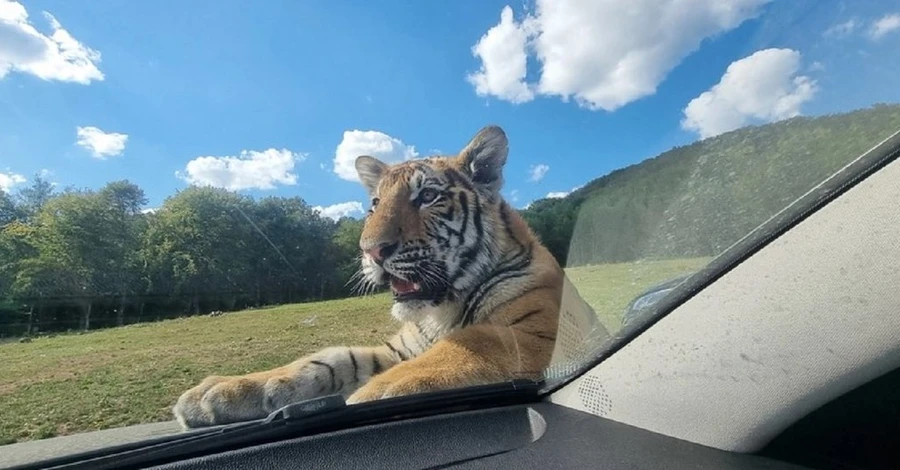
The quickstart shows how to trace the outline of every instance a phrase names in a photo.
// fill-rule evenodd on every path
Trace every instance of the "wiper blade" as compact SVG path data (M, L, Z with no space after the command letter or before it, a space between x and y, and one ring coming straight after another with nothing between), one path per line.
M139 468L262 443L386 421L480 408L512 405L538 401L544 381L514 380L508 382L385 399L348 406L341 395L331 395L289 405L277 410L264 419L238 423L140 442L63 457L14 468L73 469Z

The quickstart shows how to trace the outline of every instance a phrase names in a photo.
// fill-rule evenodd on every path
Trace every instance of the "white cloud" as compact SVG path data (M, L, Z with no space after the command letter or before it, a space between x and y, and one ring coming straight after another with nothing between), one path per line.
M563 198L583 187L583 185L581 185L574 187L568 191L549 192L545 197L550 199L557 198Z
M413 158L419 155L413 146L406 145L400 140L378 131L349 130L344 132L342 140L336 148L334 160L334 171L340 178L350 181L359 181L355 166L355 161L359 156L366 155L374 157L388 163L393 163Z
M492 95L507 101L521 102L531 100L534 94L557 96L566 101L573 98L581 107L611 111L653 93L669 72L686 56L698 49L702 40L732 29L759 14L762 6L770 0L584 0L537 0L536 11L519 22L514 21L510 7L503 8L500 22L486 33L472 49L482 62L480 71L468 76L479 95ZM526 64L529 53L540 63L540 76L535 84L526 81Z
M697 132L703 138L714 136L754 122L763 123L776 121L800 115L802 104L812 99L817 91L816 81L806 76L799 75L801 56L799 52L789 49L765 49L730 64L719 83L690 102L684 110L684 118L681 124L684 129Z
M529 172L529 182L537 182L541 181L550 169L549 165L543 164L536 165L531 165Z
M846 37L853 33L860 25L858 21L854 18L852 18L844 22L836 24L830 27L824 31L823 35L827 37Z
M112 132L108 133L96 127L90 126L85 127L77 127L76 132L77 139L76 144L81 147L91 152L92 157L102 160L112 156L117 156L123 153L128 137L126 134Z
M519 190L515 189L509 192L509 198L511 202L518 202L519 198Z
M100 53L84 45L77 40L51 15L45 11L44 15L50 26L51 31L49 35L39 32L29 20L25 7L18 2L7 0L0 0L0 80L12 71L30 74L42 79L87 84L94 80L103 80L104 76L97 66L101 58Z
M11 172L0 172L0 190L6 192L10 192L13 187L19 184L25 183L27 180L23 175Z
M878 40L890 33L895 31L900 30L900 14L896 13L886 15L874 22L869 32L870 37L874 40Z
M145 208L140 210L140 212L143 214L151 214L155 213L160 209L158 208Z
M175 172L178 178L195 185L220 187L231 190L261 189L265 190L274 189L276 185L296 185L297 177L293 170L296 164L306 158L305 154L296 153L286 149L279 150L271 148L263 151L241 151L240 156L200 156L188 162L184 172Z
M529 37L526 27L515 22L512 9L505 5L501 13L500 23L488 30L472 49L472 54L481 60L480 71L467 75L467 81L475 87L476 93L480 96L494 96L513 103L521 103L533 100L534 94L529 85L525 83L527 60L526 48Z
M322 206L317 206L313 207L313 210L317 211L324 217L330 218L336 221L343 217L349 217L355 214L364 214L364 209L362 203L357 201L349 201L347 202L339 203L324 207Z

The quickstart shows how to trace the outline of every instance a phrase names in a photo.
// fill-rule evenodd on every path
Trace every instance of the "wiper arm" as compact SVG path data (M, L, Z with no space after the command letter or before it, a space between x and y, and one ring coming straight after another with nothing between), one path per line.
M331 395L289 405L277 410L264 419L233 424L140 442L63 457L14 468L77 469L136 468L159 464L262 443L390 420L417 417L490 406L502 406L533 402L539 399L543 383L530 380L514 380L508 382L385 399L348 406L341 395Z

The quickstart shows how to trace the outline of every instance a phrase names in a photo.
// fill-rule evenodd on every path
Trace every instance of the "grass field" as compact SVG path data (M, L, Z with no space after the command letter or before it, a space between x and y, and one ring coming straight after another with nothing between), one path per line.
M0 344L0 444L171 419L170 409L179 394L209 374L241 374L282 365L325 346L337 344L375 344L387 338L396 328L388 313L391 298L384 294L375 296L235 312L216 317L203 316L127 326L88 333L39 338L29 343ZM590 266L568 269L570 277L610 331L617 330L620 315L629 301L650 285L700 267L705 260L670 260Z

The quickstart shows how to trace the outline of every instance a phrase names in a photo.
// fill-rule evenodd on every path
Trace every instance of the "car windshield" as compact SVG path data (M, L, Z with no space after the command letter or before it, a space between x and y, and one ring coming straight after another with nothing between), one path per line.
M900 129L896 78L900 69L900 7L890 2L771 2L767 0L543 0L508 5L503 2L179 2L177 10L157 2L0 0L0 417L0 445L141 424L169 422L175 430L258 419L289 403L336 394L352 404L511 380L568 380L632 325L647 324L677 287L818 184Z

